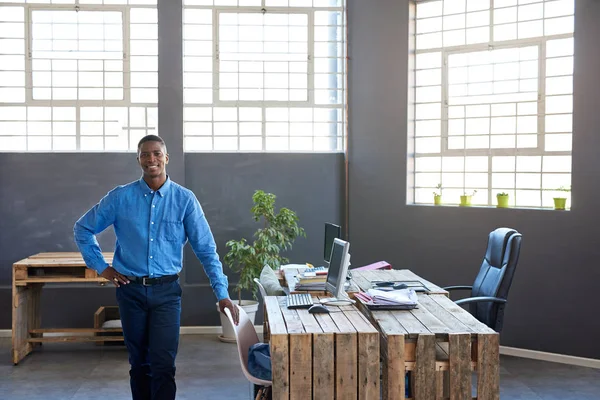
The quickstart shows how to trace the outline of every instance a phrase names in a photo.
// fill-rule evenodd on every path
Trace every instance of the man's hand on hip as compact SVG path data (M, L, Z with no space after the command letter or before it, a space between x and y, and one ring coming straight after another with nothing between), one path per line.
M235 325L238 325L239 321L239 312L237 307L235 307L229 298L226 298L219 301L219 308L222 313L224 313L225 308L229 309L234 321Z
M123 275L118 272L112 267L108 267L102 272L101 276L106 279L112 282L116 287L120 287L121 284L127 284L131 282Z

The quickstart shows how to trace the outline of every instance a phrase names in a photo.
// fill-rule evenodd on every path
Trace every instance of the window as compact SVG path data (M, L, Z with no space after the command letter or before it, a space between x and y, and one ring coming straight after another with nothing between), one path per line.
M495 205L497 192L509 193L512 207L552 207L557 188L570 186L571 178L574 0L444 0L438 1L416 2L415 64L414 79L415 92L414 137L415 178L414 203L433 203L433 190L441 182L444 202L457 204L462 193L477 190L472 202L479 205Z
M341 0L184 0L183 59L184 81L184 145L186 151L339 151L343 149L345 90L345 13Z
M37 1L0 0L0 151L134 151L141 136L157 132L157 93L158 49L156 0L81 0Z

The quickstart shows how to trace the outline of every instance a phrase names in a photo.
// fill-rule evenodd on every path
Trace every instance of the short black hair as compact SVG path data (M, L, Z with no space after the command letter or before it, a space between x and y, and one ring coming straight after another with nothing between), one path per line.
M159 142L165 150L165 155L167 152L167 148L165 143L163 139L160 137L156 135L145 135L138 143L137 149L139 154L139 152L143 143L150 142L150 141Z

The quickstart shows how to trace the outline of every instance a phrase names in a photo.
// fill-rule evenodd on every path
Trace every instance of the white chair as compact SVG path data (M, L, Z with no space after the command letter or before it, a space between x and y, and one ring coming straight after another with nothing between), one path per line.
M225 309L225 313L234 329L234 330L242 371L248 381L255 385L260 386L260 389L257 394L256 399L268 398L269 393L272 385L272 381L263 380L255 377L248 371L248 352L250 347L255 344L260 342L254 326L243 309L237 305L233 305L238 309L239 317L239 324L236 326L233 321L231 313L229 309Z
M258 278L254 278L254 282L255 282L260 292L262 298L264 302L264 300L267 295L266 291L264 287Z

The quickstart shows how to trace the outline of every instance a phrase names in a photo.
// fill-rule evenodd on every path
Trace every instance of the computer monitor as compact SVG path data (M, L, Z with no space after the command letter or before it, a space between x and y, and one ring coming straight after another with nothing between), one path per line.
M330 223L325 223L324 238L324 261L329 264L331 255L334 239L338 238L341 239L341 227L337 225Z
M332 305L346 305L350 303L355 303L347 295L344 289L349 265L350 264L349 243L336 237L333 242L328 272L325 287L326 291L334 297L330 298L321 299L321 303Z

